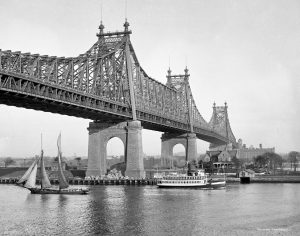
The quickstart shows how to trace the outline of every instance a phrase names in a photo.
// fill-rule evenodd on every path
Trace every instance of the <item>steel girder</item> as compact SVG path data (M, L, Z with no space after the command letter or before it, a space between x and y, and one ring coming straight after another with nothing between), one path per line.
M228 115L227 105L225 102L225 106L215 106L215 104L214 103L213 109L213 113L210 121L209 124L215 132L216 132L227 138L230 143L236 144L236 140L231 128Z
M125 120L133 117L132 107L132 97L134 100L137 119L142 121L144 127L162 131L191 132L197 133L202 139L225 143L229 141L235 141L229 123L216 122L214 110L212 119L208 124L203 118L198 110L194 101L189 83L189 76L187 72L183 75L169 75L167 84L165 85L148 76L139 63L129 37L131 31L125 30L124 32L102 33L98 35L98 40L87 52L76 57L55 57L44 55L6 51L0 51L0 90L2 96L12 94L16 97L21 95L35 99L60 104L66 107L70 106L90 110L88 114L84 115L79 111L77 116L98 120L104 119L102 114L109 119L109 115L113 115L115 120L121 119ZM130 90L129 72L130 68L133 82L133 97ZM20 105L6 99L6 104ZM59 112L53 108L50 112ZM76 115L73 110L70 115ZM58 113L64 113L63 109ZM34 104L31 108L35 109ZM131 66L127 67L129 62Z

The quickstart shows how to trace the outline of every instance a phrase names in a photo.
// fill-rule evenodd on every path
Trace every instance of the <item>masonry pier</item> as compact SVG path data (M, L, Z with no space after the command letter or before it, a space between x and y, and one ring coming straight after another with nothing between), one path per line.
M88 130L89 132L88 155L88 166L86 176L98 176L105 175L107 170L106 164L107 154L107 150L106 150L108 141L112 138L117 137L121 139L124 145L125 153L124 153L126 165L125 175L129 177L137 179L141 178L145 178L145 174L143 162L142 135L142 127L140 121L129 121L127 122L123 122L118 124L98 122L90 122Z
M188 161L195 160L197 156L197 146L196 142L197 138L195 133L178 134L170 133L164 133L161 138L161 156L162 166L166 167L172 165L173 155L173 150L174 146L178 144L182 144L185 148L186 152L186 161Z

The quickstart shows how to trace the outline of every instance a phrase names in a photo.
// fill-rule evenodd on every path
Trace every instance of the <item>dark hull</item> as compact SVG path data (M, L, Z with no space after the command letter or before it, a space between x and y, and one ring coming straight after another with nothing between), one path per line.
M33 188L29 188L31 194L64 194L75 195L84 194L88 194L89 190L87 189L45 189Z
M15 183L15 185L20 187L24 187L24 184L22 183Z

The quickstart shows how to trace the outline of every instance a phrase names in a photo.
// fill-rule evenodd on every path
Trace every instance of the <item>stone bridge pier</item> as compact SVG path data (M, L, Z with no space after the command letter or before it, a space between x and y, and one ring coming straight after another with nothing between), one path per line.
M161 138L162 141L161 146L161 165L164 167L172 167L173 165L173 150L174 146L178 144L182 144L185 148L186 152L186 161L196 160L197 156L197 146L196 142L197 138L195 133L178 134L170 133L164 133Z
M90 122L88 129L89 133L88 150L88 167L86 172L86 176L98 176L106 174L107 168L106 164L107 154L107 144L110 139L116 137L120 138L123 142L125 151L124 155L125 159L126 167L125 175L130 177L137 178L145 178L145 174L143 160L142 137L142 127L140 121L130 121L128 122L124 122L117 124L106 123L96 122Z

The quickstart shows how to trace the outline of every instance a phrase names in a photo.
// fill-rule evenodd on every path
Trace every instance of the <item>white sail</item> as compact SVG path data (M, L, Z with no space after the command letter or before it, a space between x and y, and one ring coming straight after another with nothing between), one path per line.
M35 163L35 165L28 178L28 179L25 184L24 187L29 188L34 188L35 186L36 181L37 167L37 163Z
M62 156L61 147L61 135L60 133L57 141L58 153L58 172L59 188L61 189L68 188L69 186L68 182L67 182L65 177L63 173L61 162L62 162L61 160Z
M51 187L51 183L50 182L47 174L45 168L43 154L43 149L41 152L40 172L41 180L41 186L42 190L44 188L49 188Z
M37 163L39 159L40 158L36 158L29 168L27 170L25 173L20 179L17 183L20 184L22 184L26 182L29 177L29 176L32 171L34 167Z

